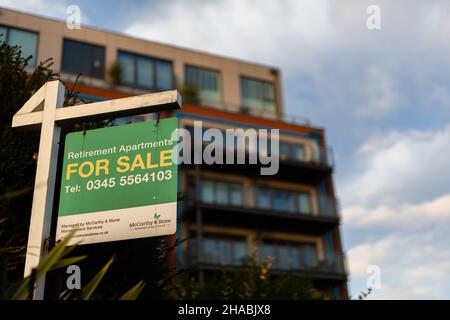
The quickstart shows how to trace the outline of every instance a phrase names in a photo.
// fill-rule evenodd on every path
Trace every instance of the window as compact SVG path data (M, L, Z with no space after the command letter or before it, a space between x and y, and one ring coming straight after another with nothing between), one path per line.
M219 72L187 65L185 71L186 80L186 84L196 87L198 90L200 100L208 102L221 102L222 99L221 94L221 87L220 76Z
M38 34L34 32L26 31L24 30L0 26L0 42L6 41L9 46L19 46L21 51L21 57L26 58L32 55L32 57L29 61L29 66L35 66L36 62L38 39Z
M301 248L303 249L304 265L309 268L315 267L317 263L317 259L315 247L313 244L306 244Z
M245 238L241 237L231 237L220 235L205 234L202 240L202 259L205 263L229 265L242 265L247 257L247 246L246 248Z
M293 144L291 147L291 155L293 159L301 161L305 160L305 145Z
M242 103L244 107L256 110L265 111L276 112L275 99L275 94L274 87L273 83L265 81L258 80L245 77L241 77L241 89Z
M221 182L217 182L216 185L216 202L219 204L225 204L229 203L229 199L228 186L226 183Z
M217 204L226 205L243 206L243 189L242 184L217 181L207 180L203 180L201 183L201 191L202 201L206 203L212 203Z
M311 213L311 202L310 195L307 193L299 193L297 196L298 204L298 208L299 212L309 214Z
M168 61L121 51L119 51L118 57L118 61L122 68L122 75L121 82L125 85L145 89L157 90L160 91L169 90L173 88L173 80L172 63Z
M284 142L280 142L280 157L283 159L290 159L300 161L305 161L306 159L305 145L300 143Z
M278 210L279 211L285 211L285 207L286 199L285 201L286 193L286 192L279 190L275 190L273 194L274 196L274 209Z
M270 258L274 259L273 264L274 268L283 269L299 269L303 268L310 269L317 265L317 261L316 248L315 244L309 243L296 243L281 241L267 240L262 243L261 258L263 262Z
M77 74L80 73L84 76L99 78L104 78L105 58L105 51L104 47L99 46L66 39L64 39L63 47L62 70L65 72Z
M214 203L215 201L215 186L214 182L210 181L202 181L201 186L201 197L203 202L208 203Z
M280 158L283 159L289 158L291 157L290 150L290 145L286 143L282 142L280 142L279 146L279 150Z
M264 243L262 246L262 257L261 257L263 261L266 261L270 258L275 258L276 254L274 245L269 243Z
M295 202L294 197L294 193L292 192L280 190L275 190L273 194L274 196L274 209L280 211L295 212L296 210Z
M271 200L271 193L269 189L262 188L258 188L256 192L256 200L255 202L258 207L266 209L270 209L272 207Z
M310 193L276 189L265 188L261 187L257 187L255 194L255 203L257 207L264 209L271 209L282 212L308 214L312 214L311 205L311 197Z
M237 184L233 184L229 185L230 200L230 204L232 205L239 206L243 204L243 193L242 186Z

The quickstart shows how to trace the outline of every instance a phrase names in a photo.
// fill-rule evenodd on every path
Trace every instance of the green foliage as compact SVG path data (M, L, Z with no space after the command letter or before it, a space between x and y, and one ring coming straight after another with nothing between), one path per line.
M268 260L263 262L259 262L256 253L251 256L243 267L235 268L223 268L218 275L209 274L203 284L194 273L190 272L186 272L178 276L175 283L168 292L168 297L174 299L187 299L191 300L198 299L242 300L265 299L275 300L280 299L294 300L299 299L304 300L331 299L328 295L315 289L311 278L307 277L301 277L291 274L277 275L272 273L272 260Z
M44 258L36 269L35 269L33 274L11 285L6 291L5 297L6 299L17 300L29 299L31 292L30 287L34 287L30 283L33 277L37 283L42 280L49 271L64 267L80 261L86 257L80 257L62 260L66 256L72 251L73 247L67 247L67 244L71 237L67 237L53 248Z
M135 300L138 298L145 286L145 282L143 281L141 281L138 283L120 297L119 300Z
M28 99L38 89L47 81L59 75L54 73L51 68L53 63L51 59L41 62L32 73L28 73L27 69L31 56L26 58L21 57L20 52L20 47L16 46L9 46L3 41L0 46L0 97L1 101L0 116L0 126L4 126L10 123L14 114Z
M199 104L200 100L199 91L198 87L191 85L187 85L187 84L183 86L181 90L181 95L183 98L183 102L188 103L195 104Z
M29 221L29 214L31 210L32 196L39 139L39 131L13 131L10 124L13 116L28 99L47 81L59 77L51 68L53 63L51 59L41 62L31 73L27 67L31 57L23 58L20 52L20 47L14 46L8 46L4 41L0 45L0 152L2 159L0 166L0 218L3 222L0 231L0 247L7 248L15 248L13 252L9 252L8 256L9 276L15 279L21 278L23 271L23 265L25 242L27 238Z
M29 299L32 292L31 288L34 288L34 284L42 280L50 271L60 269L78 263L86 258L86 256L72 257L67 257L76 247L76 245L68 247L67 245L73 235L73 231L70 235L57 244L44 258L39 265L34 271L32 275L18 281L8 287L2 297L9 300L20 300ZM92 279L87 284L80 292L72 291L68 289L59 294L59 299L66 300L73 299L88 300L92 299L94 293L107 272L114 261L114 257L111 258ZM132 300L137 299L145 285L144 281L140 281L120 297L121 300Z
M123 71L121 66L119 63L115 62L109 67L108 71L108 75L110 83L115 86L118 85L120 85L122 78Z
M96 289L110 267L111 265L114 261L114 255L103 267L91 281L83 288L82 293L83 300L89 300L92 296L94 292L95 288Z

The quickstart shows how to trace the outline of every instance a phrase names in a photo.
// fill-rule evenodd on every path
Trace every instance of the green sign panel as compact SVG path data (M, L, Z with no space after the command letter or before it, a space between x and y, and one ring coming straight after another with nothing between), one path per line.
M76 230L73 242L79 241L83 244L173 234L176 230L176 215L178 186L177 167L172 161L172 150L176 142L171 140L171 135L178 125L176 117L155 121L145 122L72 133L66 135L57 228L57 240L64 238L72 229Z

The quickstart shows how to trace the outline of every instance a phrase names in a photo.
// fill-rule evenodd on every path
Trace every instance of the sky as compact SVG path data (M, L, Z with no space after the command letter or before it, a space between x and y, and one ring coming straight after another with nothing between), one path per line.
M450 0L333 0L282 0L278 1L222 0L165 0L88 1L84 0L0 0L0 6L61 19L67 19L67 7L72 4L80 6L83 24L148 39L275 66L282 70L284 103L288 114L308 117L314 125L326 128L328 144L333 148L336 160L335 185L341 205L343 241L350 271L350 292L353 298L366 289L372 268L380 271L379 286L370 294L369 299L450 299L450 151ZM381 29L369 30L366 24L369 15L366 10L370 4L380 7Z

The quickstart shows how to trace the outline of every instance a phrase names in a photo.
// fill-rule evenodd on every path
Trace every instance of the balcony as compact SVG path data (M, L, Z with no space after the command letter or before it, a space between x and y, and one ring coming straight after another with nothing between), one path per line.
M285 155L280 151L280 155L279 170L276 177L283 180L299 180L308 184L314 184L325 179L331 175L334 167L334 156L332 148L314 148L310 145L306 145L304 155L295 157L291 155Z
M332 230L340 223L340 219L338 211L338 204L336 199L324 197L319 197L319 210L315 213L311 213L296 211L278 210L274 208L262 208L253 204L241 204L221 203L214 201L205 201L201 199L195 202L195 197L189 197L183 213L184 218L190 221L195 221L196 217L196 209L201 210L203 223L216 224L226 226L240 226L250 228L255 228L257 220L257 227L262 230L272 231L277 230L289 232L300 232L312 234L320 234ZM195 189L191 189L190 195L195 193Z
M260 176L262 164L257 161L259 163L253 164L248 163L251 158L259 158L260 154L267 155L273 158L276 157L279 159L279 169L277 173L277 178L288 181L293 180L300 180L308 184L315 184L330 176L333 170L334 164L334 158L333 149L321 147L316 143L311 141L303 143L291 142L280 140L279 145L278 154L270 152L270 142L267 150L261 150L258 141L258 136L254 136L250 135L239 138L245 140L245 147L238 148L238 144L234 139L229 140L224 138L221 144L222 151L220 155L223 164L200 164L201 167L210 170L242 174L253 177ZM212 126L206 127L199 127L199 131L195 132L194 127L190 125L185 127L194 139L191 139L191 150L196 150L195 145L201 141L202 153L205 147L209 145L210 141L203 141L203 134L208 129L212 129ZM225 164L227 155L231 150L233 159L233 163ZM194 152L191 152L191 159L190 164L194 163ZM237 164L239 158L244 159L244 163ZM254 151L250 151L250 144L255 147ZM226 134L224 129L220 129L224 137ZM189 163L182 166L191 167Z
M209 102L195 101L194 105L195 104L201 107L206 108L211 108L217 110L236 114L236 113L250 116L258 118L262 118L296 125L308 127L312 127L311 121L307 117L296 115L294 115L277 112L261 110L256 109L239 105L235 105L220 103L213 103Z
M324 259L318 259L316 255L308 262L303 260L294 265L289 265L288 261L277 261L277 258L272 257L271 273L273 276L284 275L289 273L295 275L312 277L317 280L336 281L341 281L345 280L348 273L345 262L345 256L341 253L330 254ZM219 251L209 252L202 250L198 252L197 240L194 238L188 239L188 245L184 254L186 263L190 267L198 268L204 270L217 271L225 269L241 268L246 265L250 258L247 256L238 260L233 257L233 250L229 250L225 253Z

